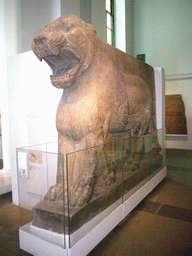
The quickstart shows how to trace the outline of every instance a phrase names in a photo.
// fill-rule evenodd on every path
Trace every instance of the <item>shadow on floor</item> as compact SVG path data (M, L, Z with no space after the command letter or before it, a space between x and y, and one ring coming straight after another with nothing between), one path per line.
M177 181L187 185L192 186L192 150L186 150L170 149L166 149L166 160L167 172L167 176Z

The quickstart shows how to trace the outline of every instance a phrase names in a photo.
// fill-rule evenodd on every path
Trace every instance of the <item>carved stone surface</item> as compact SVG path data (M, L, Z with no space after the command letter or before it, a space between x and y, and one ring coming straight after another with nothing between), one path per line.
M154 72L152 67L109 45L97 37L94 29L92 25L86 23L74 15L70 15L61 17L40 31L33 41L32 48L39 60L45 60L52 69L53 73L51 77L51 81L54 86L63 90L63 94L60 101L57 112L56 123L58 134L58 151L64 155L64 173L67 161L69 194L69 205L71 209L81 208L93 199L102 183L102 191L109 190L117 183L118 161L113 160L117 152L111 142L115 139L125 138L131 135L142 135L148 133L156 132L155 99ZM55 186L51 187L45 197L45 201L50 202L58 202L63 200L63 161L61 156L58 159L57 182ZM124 162L124 170L129 171L138 171L141 163L141 157L130 155L130 144L127 149L127 155ZM131 146L132 150L136 153L142 152L144 144L142 140L138 140ZM159 148L157 137L153 136L153 148ZM78 154L66 154L83 149L88 149ZM108 146L95 148L92 147L110 142ZM104 167L99 166L102 158L105 163ZM67 185L65 182L65 190Z
M187 134L187 125L185 113L185 109L184 102L182 98L182 95L178 94L174 95L166 95L165 101L166 103L165 119L166 133L169 134Z

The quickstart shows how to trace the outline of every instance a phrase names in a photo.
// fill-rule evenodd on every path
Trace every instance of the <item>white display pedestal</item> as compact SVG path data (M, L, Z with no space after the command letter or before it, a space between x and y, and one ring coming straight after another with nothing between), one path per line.
M55 255L60 256L85 256L104 238L130 213L166 176L166 167L165 167L145 184L123 203L119 206L109 215L101 222L80 240L76 243L73 247L69 248L69 239L68 235L65 236L66 242L66 248L62 248L62 247L52 243L46 241L42 238L36 236L30 232L29 224L24 226L19 229L20 248L36 256L51 256Z

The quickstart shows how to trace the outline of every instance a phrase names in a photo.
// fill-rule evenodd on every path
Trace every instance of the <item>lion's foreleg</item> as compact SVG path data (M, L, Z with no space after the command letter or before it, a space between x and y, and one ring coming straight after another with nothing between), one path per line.
M67 152L75 151L74 150L72 146L67 140L67 139L60 134L58 136L58 145L57 164L57 169L56 180L56 184L50 187L47 193L44 198L46 200L50 201L63 200L64 193L66 194L67 188L69 181L71 184L73 177L73 172L72 172L69 174L68 175L66 166L67 160ZM74 159L73 161L72 159L70 163L75 163ZM74 158L75 156L76 155L71 156ZM70 169L74 169L71 167L70 165Z
M90 148L73 154L76 154L75 163L74 167L73 172L76 173L76 179L74 179L72 183L69 187L69 205L72 207L78 206L78 207L82 206L90 200L93 194L93 191L98 178L97 168L98 166L98 157L97 148ZM68 164L70 164L69 161Z
M132 172L138 170L140 165L141 159L143 155L144 151L144 143L142 135L137 137L130 137L125 140L123 146L123 156L124 154L123 161L123 170L126 171L130 171Z
M116 182L116 175L118 167L118 165L120 165L122 154L122 143L120 140L116 140L114 139L110 142L105 144L103 147L104 154L105 158L106 167L107 172L105 176L105 185L108 186Z

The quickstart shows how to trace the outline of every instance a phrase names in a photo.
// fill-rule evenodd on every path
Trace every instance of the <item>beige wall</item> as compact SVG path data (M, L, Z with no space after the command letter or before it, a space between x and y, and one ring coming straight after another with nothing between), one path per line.
M107 41L106 21L105 1L103 0L99 0L95 1L93 0L92 3L92 23L97 33L97 36L101 38L102 40Z

